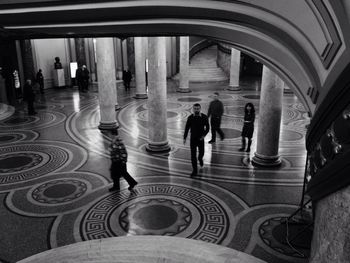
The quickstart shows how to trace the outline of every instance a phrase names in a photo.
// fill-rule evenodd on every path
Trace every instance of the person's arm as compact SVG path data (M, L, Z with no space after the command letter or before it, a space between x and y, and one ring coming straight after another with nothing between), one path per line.
M209 123L208 121L208 117L205 115L203 115L204 129L204 131L203 140L204 138L208 133L210 129Z
M122 162L125 163L127 162L127 159L128 155L124 144L122 144L121 154Z
M207 114L208 118L210 118L212 111L212 101L209 106Z
M183 141L184 143L185 144L188 133L191 125L192 119L192 115L190 115L187 120L185 128Z
M222 102L220 100L220 116L222 116L224 112L224 106Z

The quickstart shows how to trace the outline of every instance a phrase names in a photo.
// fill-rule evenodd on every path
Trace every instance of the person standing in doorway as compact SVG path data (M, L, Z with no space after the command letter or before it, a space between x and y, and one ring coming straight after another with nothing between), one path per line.
M122 140L117 131L112 131L112 135L116 135L111 144L109 148L110 152L111 161L112 161L110 169L111 175L113 182L113 187L108 190L111 191L116 191L120 190L120 178L123 177L127 181L129 185L128 190L132 190L137 184L137 181L128 173L127 168L127 159L128 155L124 144Z
M201 167L203 166L204 146L204 139L209 131L209 125L208 118L205 114L201 113L201 105L197 103L193 105L193 114L190 115L187 120L184 133L184 137L183 142L186 143L186 139L189 131L191 131L190 143L192 167L193 169L191 176L197 176L197 147L198 149L198 160Z
M219 93L215 91L214 96L214 100L210 103L207 116L210 118L211 133L212 135L211 140L207 143L215 143L216 139L216 133L217 131L220 136L221 140L224 140L224 134L220 127L221 123L221 119L224 111L224 107L222 102L219 99Z
M23 97L24 101L26 101L27 102L28 112L29 115L33 115L37 114L34 109L35 93L34 93L32 85L32 81L29 79L27 79L23 89L24 89Z
M252 143L252 138L254 130L255 113L255 109L253 104L252 103L248 103L245 105L244 112L244 122L242 132L241 134L242 138L242 145L239 151L244 151L246 146L246 138L248 138L248 145L246 151L246 152L250 152L250 148Z
M44 94L44 78L42 72L42 71L40 68L36 75L36 81L39 85L41 95L42 94Z

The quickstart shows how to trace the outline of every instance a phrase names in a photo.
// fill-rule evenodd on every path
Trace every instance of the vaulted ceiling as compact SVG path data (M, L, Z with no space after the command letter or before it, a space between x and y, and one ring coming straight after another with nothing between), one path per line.
M275 71L294 91L308 109L313 112L317 103L324 99L333 82L341 70L349 61L349 21L347 11L350 7L345 0L334 1L326 0L230 0L222 1L196 0L143 0L115 1L103 0L99 1L85 0L2 0L0 4L0 36L13 39L34 38L84 37L91 36L95 37L112 36L118 37L164 35L198 35L217 39L228 43L258 59Z

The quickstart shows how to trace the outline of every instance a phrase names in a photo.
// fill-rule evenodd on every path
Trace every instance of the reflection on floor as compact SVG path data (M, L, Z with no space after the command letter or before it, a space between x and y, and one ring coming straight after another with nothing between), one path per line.
M295 247L301 254L284 243L279 222L296 210L301 197L305 158L305 125L309 123L307 114L300 102L293 95L285 94L283 104L283 122L281 126L280 152L283 162L280 168L265 169L253 167L250 162L256 148L257 119L251 154L239 152L243 110L245 103L249 101L255 105L258 119L259 92L254 91L254 83L246 84L241 92L226 91L227 83L191 84L192 93L176 93L173 83L168 84L168 139L171 146L170 154L150 154L144 150L148 139L147 115L147 100L137 100L133 98L134 89L126 94L121 86L118 91L120 109L117 115L120 133L126 144L129 155L128 170L139 182L133 193L128 191L126 182L122 181L120 192L108 193L110 187L108 145L111 140L108 135L100 132L97 127L99 122L98 93L92 90L79 94L75 88L48 91L38 99L36 104L37 116L27 116L26 107L19 107L13 115L0 121L0 216L0 262L13 262L48 249L85 240L126 235L164 235L191 238L225 246L249 253L268 262L307 262L308 251L300 247ZM182 142L184 125L194 102L200 103L205 114L214 91L218 91L225 106L225 113L222 124L226 139L209 145L210 133L206 138L204 167L199 169L198 177L190 178L191 169L189 145Z

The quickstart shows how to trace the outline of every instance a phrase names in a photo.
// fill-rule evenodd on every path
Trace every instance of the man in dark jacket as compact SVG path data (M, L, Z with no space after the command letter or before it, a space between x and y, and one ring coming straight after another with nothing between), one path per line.
M222 141L224 138L224 134L220 127L221 123L221 119L224 111L224 107L222 102L218 99L220 93L216 92L214 94L214 100L210 103L208 111L208 118L212 117L211 118L210 121L212 137L210 141L207 143L214 143L216 140L216 132L218 132Z
M33 90L32 83L30 79L27 79L23 89L23 98L25 102L26 100L28 107L28 113L29 115L33 115L37 114L34 109L34 106L35 94Z
M204 146L204 139L209 131L209 127L208 118L205 114L201 113L201 105L197 103L193 105L193 111L194 113L189 116L185 127L184 138L184 145L186 142L186 140L189 130L191 130L190 144L191 152L191 159L193 171L191 176L197 176L197 146L199 151L198 158L201 167L203 166Z
M128 157L126 149L124 144L122 141L121 137L118 136L116 131L112 131L112 135L116 135L111 144L109 148L110 152L111 161L112 161L110 170L111 174L111 177L113 181L113 187L108 190L111 191L116 191L120 190L120 177L122 177L127 181L129 185L128 189L131 191L137 184L137 183L134 178L133 179L127 170L127 157Z

